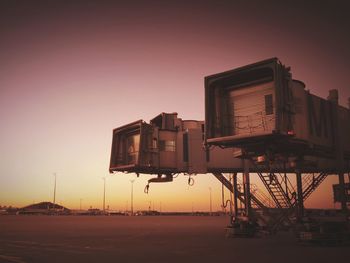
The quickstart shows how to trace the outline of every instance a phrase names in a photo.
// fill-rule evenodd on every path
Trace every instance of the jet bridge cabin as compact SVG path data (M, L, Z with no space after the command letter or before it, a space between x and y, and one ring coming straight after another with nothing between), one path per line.
M319 156L330 158L334 158L334 149L341 145L345 159L350 160L350 110L338 105L337 90L332 90L327 100L318 97L305 90L304 82L293 80L289 68L285 67L276 57L232 70L205 77L205 102L206 144L211 145L217 145L223 147L234 147L249 149L257 154L263 154L268 147L272 148L277 152L292 152L304 155Z
M153 174L162 174L185 173L192 174L203 173L207 173L210 169L223 171L238 172L242 171L242 160L233 157L233 149L222 149L218 147L207 149L204 146L204 121L184 120L177 117L177 113L161 113L148 123L141 120L136 121L113 130L113 137L109 172L113 173L117 171Z
M234 144L238 145L243 142L254 139L258 140L265 136L270 136L278 130L287 134L288 128L286 124L281 122L285 119L276 109L283 103L276 99L282 97L277 93L283 91L275 87L283 86L280 72L284 72L282 66L272 59L237 69L209 76L205 78L205 86L207 143L217 145L230 145Z

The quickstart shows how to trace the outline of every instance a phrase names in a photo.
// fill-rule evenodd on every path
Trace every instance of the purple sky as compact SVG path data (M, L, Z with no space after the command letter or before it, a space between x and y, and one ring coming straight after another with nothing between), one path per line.
M350 58L349 9L345 1L244 1L183 1L172 1L131 1L121 4L110 1L0 1L0 107L0 204L24 205L32 201L52 200L53 171L58 174L58 200L70 207L78 207L80 197L86 206L100 206L103 182L100 177L108 175L108 169L112 129L141 118L148 121L160 112L178 112L183 119L204 119L204 76L276 56L285 64L292 67L293 77L304 81L311 92L325 98L329 89L338 88L340 96L340 103L345 106L350 93ZM187 188L185 176L171 184L154 186L149 195L145 197L143 190L147 176L139 179L135 184L136 194L136 204L140 209L148 207L148 201L163 202L165 209L190 210L193 202L196 209L208 209L208 186L212 187L218 209L221 185L209 176L197 176L195 187ZM134 175L119 175L108 179L107 187L111 208L123 210L129 197L129 181ZM327 179L326 184L307 204L314 207L332 207L330 187L331 179Z

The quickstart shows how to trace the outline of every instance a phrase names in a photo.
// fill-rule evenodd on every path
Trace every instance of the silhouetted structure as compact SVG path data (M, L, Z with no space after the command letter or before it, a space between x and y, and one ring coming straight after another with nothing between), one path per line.
M350 172L350 110L338 105L338 94L336 90L331 90L327 101L306 91L304 82L292 79L290 68L285 67L276 57L236 69L205 77L205 121L183 120L177 117L177 113L161 113L148 123L142 120L114 129L109 172L119 171L139 173L156 174L149 182L172 182L174 174L181 173L187 174L212 173L232 194L231 203L233 211L230 229L235 235L253 235L257 229L263 229L271 233L287 226L293 226L304 221L304 201L315 191L329 174L338 174L339 184L336 188L336 201L340 201L345 221L347 210L347 194L345 187L344 172ZM258 188L250 183L251 172L258 174L270 197L266 197ZM290 179L291 174L296 174L296 186ZM240 181L237 173L243 173ZM149 183L145 189L146 194L149 189ZM193 183L190 176L189 184ZM223 173L230 173L229 177Z
M19 209L18 212L20 214L68 214L70 213L70 209L67 208L57 204L55 204L51 202L42 202L30 205L29 205Z

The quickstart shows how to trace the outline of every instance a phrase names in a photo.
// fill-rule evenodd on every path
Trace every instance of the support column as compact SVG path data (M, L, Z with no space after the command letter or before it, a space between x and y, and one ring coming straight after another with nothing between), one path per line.
M343 144L340 131L340 121L338 111L338 90L334 89L329 91L328 99L331 103L332 109L333 129L333 135L337 161L339 183L340 193L341 209L346 215L347 211L347 206L345 190L344 167L344 153Z
M238 219L237 218L238 212L238 194L237 185L238 187L237 182L237 173L234 173L232 178L233 180L233 194L234 210L234 220Z
M302 175L299 168L297 168L296 171L297 192L297 217L298 221L302 221L301 220L304 215L304 208L303 197L302 180Z
M344 171L339 171L338 174L340 190L341 205L341 209L343 213L347 214L348 211L347 204L346 196L345 191L345 176L343 172Z
M251 203L250 186L249 167L249 161L247 160L243 160L243 170L244 168L243 179L244 190L245 200L244 198L245 204L245 213L248 218L252 217L251 216Z

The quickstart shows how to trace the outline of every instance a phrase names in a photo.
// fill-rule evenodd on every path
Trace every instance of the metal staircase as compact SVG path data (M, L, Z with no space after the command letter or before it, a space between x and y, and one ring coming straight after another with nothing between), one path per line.
M307 199L318 187L324 180L328 175L327 173L321 173L315 176L315 174L306 174L303 181L303 201L307 200ZM294 214L296 203L297 205L297 201L298 200L294 199L290 207L281 214L276 220L271 227L271 229L273 232L277 231L281 224L287 220L289 221L290 215Z
M251 201L254 208L262 210L263 214L271 219L268 223L266 219L261 217L258 213L254 212L255 216L260 218L267 224L269 229L272 233L277 231L283 224L292 224L292 216L294 215L297 202L295 191L295 188L288 179L286 175L274 173L258 173L259 176L272 198L277 206L272 207L266 195L253 184L251 184ZM322 173L318 174L305 174L303 177L303 202L314 192L327 176L327 173ZM212 173L230 192L234 193L233 184L221 173ZM242 183L238 181L237 198L244 204L244 193L239 189L243 189ZM272 214L270 208L278 208L280 211L276 217L276 214Z
M324 180L328 175L327 173L321 173L317 175L313 174L308 174L304 175L303 185L305 186L305 189L303 189L303 197L304 201L311 195Z
M289 180L287 174L271 173L273 172L267 173L257 172L258 175L274 201L277 207L281 209L281 213L275 219L270 226L271 231L274 232L284 224L291 224L292 218L295 213L295 209L297 202L297 197L295 187ZM318 174L304 174L302 182L302 196L304 201L312 194L323 181L327 177L327 173L320 173ZM259 165L252 161L253 164L258 171L259 169L263 170L268 170L265 162L265 165Z
M267 197L255 186L257 185L251 184L251 198L253 202L253 204L257 207L255 208L266 209L270 206L269 205L268 197ZM213 173L214 176L232 193L234 193L234 191L232 183L221 173ZM237 190L238 196L237 194L238 199L242 202L244 202L244 193L239 190L239 189L243 189L243 187L242 183L238 181L238 186L239 186Z
M270 194L275 203L278 208L282 208L285 209L291 207L291 200L285 190L283 189L279 179L276 174L271 172L269 173L264 173L258 172L259 177Z
M259 209L263 209L272 207L271 205L271 201L268 196L257 187L258 186L254 184L250 184L251 198L253 207ZM240 188L243 189L243 183L239 180L237 178L237 183Z

